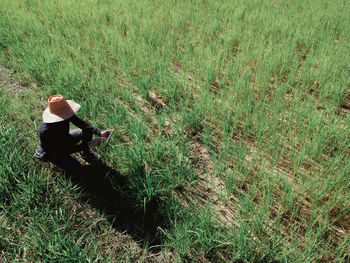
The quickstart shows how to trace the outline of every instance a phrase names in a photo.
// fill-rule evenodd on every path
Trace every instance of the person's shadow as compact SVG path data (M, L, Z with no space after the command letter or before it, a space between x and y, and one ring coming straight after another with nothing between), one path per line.
M145 172L143 168L137 169L133 175L123 175L114 169L108 166L101 161L97 161L90 165L84 166L79 174L65 174L71 178L72 182L81 187L83 195L82 199L100 212L106 215L109 221L116 230L120 232L125 232L132 236L134 241L137 241L142 247L149 246L152 251L156 252L160 250L161 240L158 227L166 228L168 224L165 216L161 214L159 207L163 204L158 200L153 200L147 204L147 210L144 209L142 204L130 187L128 176L144 176Z

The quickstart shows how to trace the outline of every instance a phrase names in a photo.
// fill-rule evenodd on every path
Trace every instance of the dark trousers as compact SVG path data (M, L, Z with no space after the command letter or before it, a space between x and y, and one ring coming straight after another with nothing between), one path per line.
M69 132L71 139L70 145L67 147L70 149L69 153L73 153L81 151L89 151L88 142L91 141L93 136L91 132L84 131L80 129L74 129ZM77 144L80 142L81 140L81 144Z
M73 158L73 157L69 155L76 152L85 151L89 151L88 142L92 140L92 136L93 136L91 132L84 131L80 129L74 129L69 132L70 134L70 139L66 146L67 152L67 154L64 154L57 156L54 157L49 160L50 161L62 169L69 173L73 173L78 172L80 171L82 166L81 166L80 162ZM81 144L77 144L80 142L81 140Z

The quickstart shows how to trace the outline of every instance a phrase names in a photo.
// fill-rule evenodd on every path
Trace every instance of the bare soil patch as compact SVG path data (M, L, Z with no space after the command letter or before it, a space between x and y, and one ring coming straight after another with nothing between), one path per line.
M4 65L0 63L0 86L4 87L15 94L17 94L22 91L27 91L34 90L38 88L36 84L35 83L31 83L28 85L24 85L21 81L14 78L14 73L8 68Z

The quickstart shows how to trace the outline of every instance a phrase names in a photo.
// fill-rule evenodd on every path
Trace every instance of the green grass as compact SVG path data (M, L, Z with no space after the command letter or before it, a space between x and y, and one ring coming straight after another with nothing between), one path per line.
M1 82L0 213L1 231L0 246L5 262L21 262L25 259L37 262L72 262L148 261L152 258L159 261L296 262L346 262L350 256L350 206L349 110L343 107L349 103L350 81L348 63L350 59L350 5L348 1L201 1L81 1L77 0L33 1L0 1L0 58L23 85L16 88ZM37 141L36 133L47 98L56 92L83 105L78 115L101 128L113 128L116 132L107 151L103 153L103 162L96 167L88 167L84 178L68 177L48 164L41 164L32 158ZM39 88L23 88L34 82ZM123 240L122 233L126 230L128 238Z

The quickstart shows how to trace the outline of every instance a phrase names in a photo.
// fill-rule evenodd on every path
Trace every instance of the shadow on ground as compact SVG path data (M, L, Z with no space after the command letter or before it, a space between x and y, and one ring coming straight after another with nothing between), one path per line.
M101 161L98 161L91 165L85 165L79 175L66 175L71 178L72 182L76 184L82 188L83 195L82 199L87 202L101 213L105 214L109 221L116 230L120 232L125 232L133 237L133 240L138 242L142 247L149 246L152 252L158 252L160 249L158 245L161 245L161 238L158 231L158 227L166 228L167 224L165 217L161 215L160 210L161 202L157 200L152 201L147 204L147 209L144 211L142 203L131 190L128 176L144 176L145 172L143 168L138 169L134 174L125 176Z

